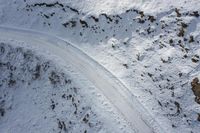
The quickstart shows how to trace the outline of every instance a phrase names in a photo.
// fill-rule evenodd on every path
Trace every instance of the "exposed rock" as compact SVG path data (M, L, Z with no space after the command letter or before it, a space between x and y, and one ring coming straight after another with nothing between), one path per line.
M195 96L196 96L195 101L200 104L200 85L199 80L196 76L196 79L195 77L191 83L192 89L192 90Z

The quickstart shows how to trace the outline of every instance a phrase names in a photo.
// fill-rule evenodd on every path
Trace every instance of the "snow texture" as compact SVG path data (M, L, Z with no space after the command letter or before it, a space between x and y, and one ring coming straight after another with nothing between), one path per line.
M48 1L40 0L35 1L33 0L0 0L0 24L2 25L32 29L45 32L59 36L78 46L106 68L122 81L138 99L143 105L167 132L172 133L198 133L200 129L199 122L200 106L194 100L195 97L191 89L191 81L196 77L200 77L200 67L199 62L200 58L200 22L200 4L199 0L167 0L146 0L142 1L128 0L121 1L107 0L64 0L52 0Z

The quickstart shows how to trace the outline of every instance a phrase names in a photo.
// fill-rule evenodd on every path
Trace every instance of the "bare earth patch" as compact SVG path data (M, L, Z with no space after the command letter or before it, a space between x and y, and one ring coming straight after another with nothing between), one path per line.
M195 96L195 100L199 105L200 103L200 86L199 79L198 78L194 78L192 82L191 81L192 90L194 94L196 97Z

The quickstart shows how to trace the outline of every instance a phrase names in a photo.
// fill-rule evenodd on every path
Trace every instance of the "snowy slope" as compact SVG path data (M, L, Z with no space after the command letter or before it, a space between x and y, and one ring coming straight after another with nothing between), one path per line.
M54 0L48 1L41 0L37 1L8 0L0 0L0 24L3 25L34 29L59 36L78 46L104 66L123 82L144 106L166 131L171 132L198 133L200 127L198 119L200 111L199 105L195 102L190 83L196 77L200 77L200 72L199 57L200 51L199 46L200 36L199 32L200 28L200 8L200 4L199 0L180 0L174 1L170 0L166 1L162 0L137 1L129 0L122 1L94 0L76 0L72 1L68 0L59 0L58 2Z
M146 111L145 110L137 100L123 84L113 75L99 64L86 54L71 44L57 37L46 34L39 32L28 30L12 28L4 27L0 27L0 39L8 39L10 38L14 40L21 40L29 44L29 48L33 46L45 50L54 55L57 56L63 60L62 63L65 64L69 64L73 66L76 70L80 72L98 88L104 95L115 107L124 119L128 122L130 126L133 130L137 130L139 132L152 132L153 129L160 130L160 127L156 121L146 113L145 114L141 113Z
M1 72L0 85L0 111L1 115L0 120L0 132L7 132L11 133L16 132L29 132L33 133L42 132L81 132L85 133L100 132L131 132L132 130L128 127L126 127L127 124L113 108L111 104L86 80L73 70L70 65L65 64L64 69L58 68L62 66L61 63L57 63L57 65L52 61L52 57L44 58L49 53L45 52L41 53L37 49L37 53L24 47L31 46L22 42L2 40L0 46L1 50L0 61ZM56 62L62 62L59 58L54 56L56 58ZM34 50L34 47L30 48Z

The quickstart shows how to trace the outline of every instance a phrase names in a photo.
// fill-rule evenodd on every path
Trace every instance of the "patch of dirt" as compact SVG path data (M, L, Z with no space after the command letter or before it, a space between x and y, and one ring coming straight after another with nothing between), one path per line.
M194 78L192 82L191 81L192 90L194 94L196 97L195 96L195 100L199 105L200 103L200 86L199 79L198 78Z

